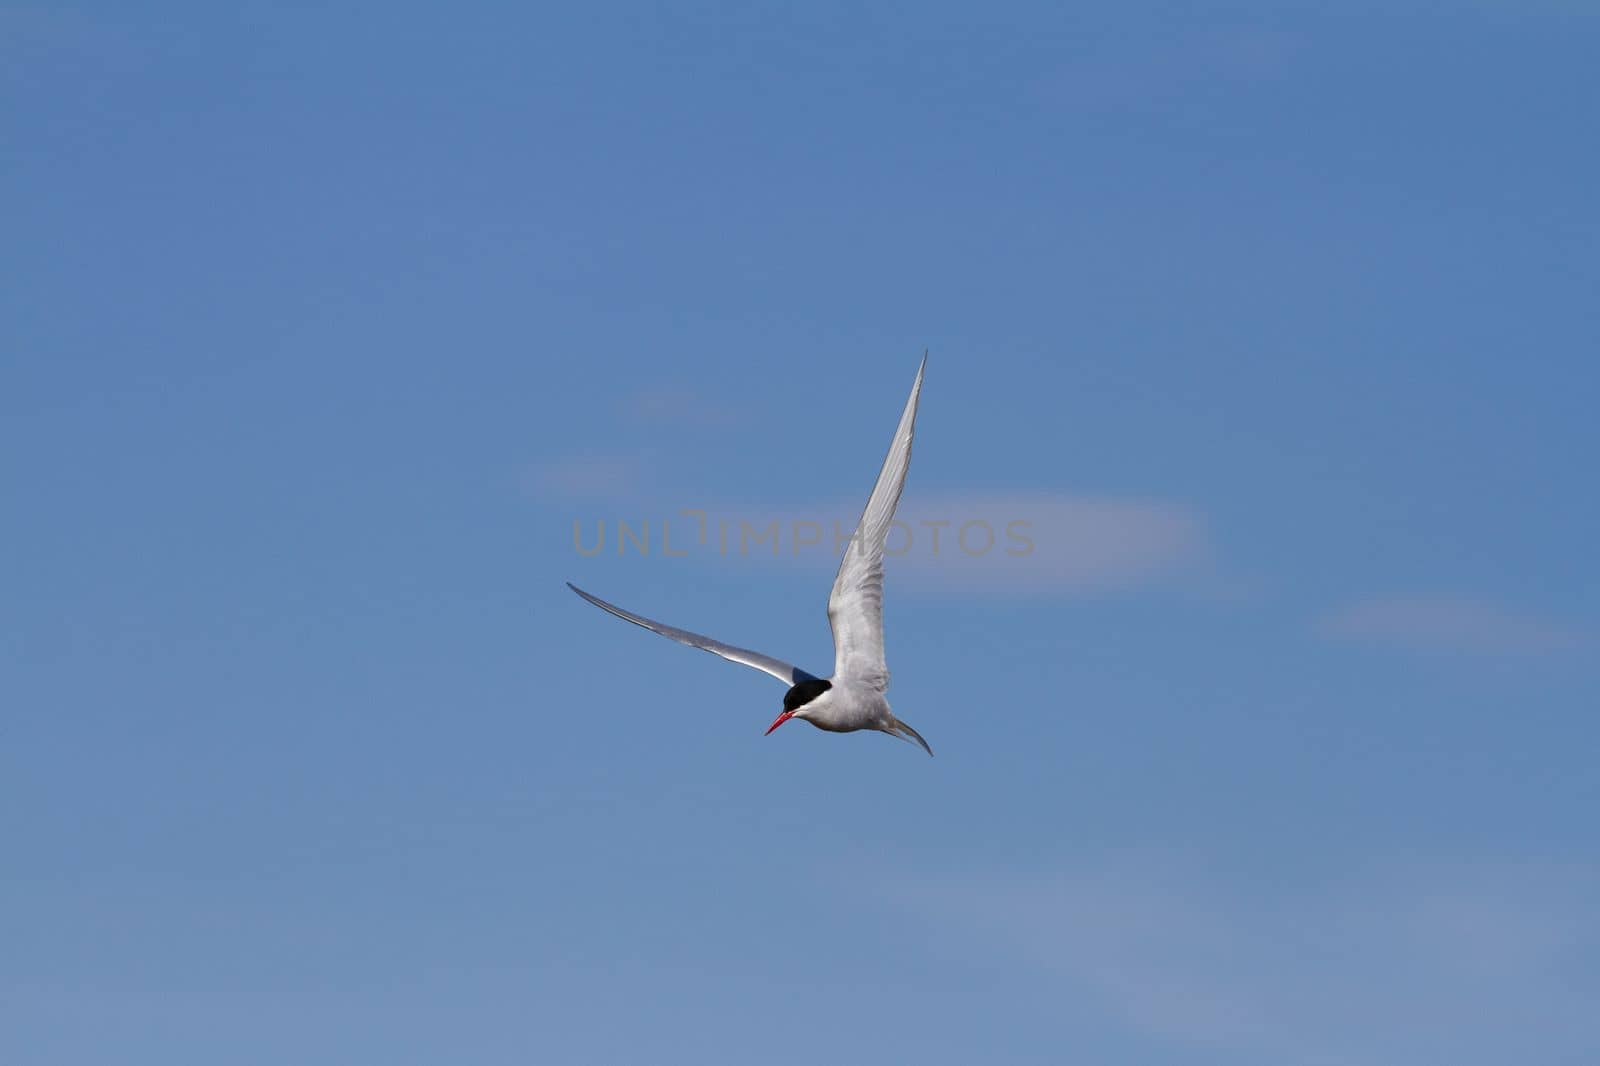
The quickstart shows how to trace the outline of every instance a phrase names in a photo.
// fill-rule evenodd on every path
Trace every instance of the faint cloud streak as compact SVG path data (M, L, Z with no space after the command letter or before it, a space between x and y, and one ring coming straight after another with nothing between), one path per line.
M553 460L536 465L523 480L525 489L535 495L553 495L569 499L599 500L616 498L632 491L638 483L640 472L639 460L618 456L578 456Z
M1010 598L1117 591L1189 574L1210 558L1203 520L1185 506L1158 501L1037 493L1000 497L978 496L921 497L900 507L885 548L887 578L894 587L945 589ZM736 505L599 511L573 519L573 548L582 555L637 555L673 564L696 557L703 562L793 565L833 570L849 546L860 508L837 501L801 508ZM626 471L587 464L544 471L542 483L569 496L614 501L613 482Z
M1595 645L1596 636L1547 619L1516 613L1486 603L1442 598L1393 598L1372 600L1347 606L1324 617L1318 628L1329 637L1424 650L1511 654L1565 651Z
M948 935L963 935L1063 986L1063 994L1089 998L1139 1032L1227 1053L1238 1063L1332 1063L1453 1062L1467 1064L1518 1061L1528 1032L1540 1032L1549 1053L1592 1047L1600 1035L1600 1020L1587 1006L1600 991L1600 975L1586 960L1600 939L1600 909L1594 902L1599 881L1591 870L1535 868L1506 863L1414 865L1343 875L1326 884L1274 883L1245 872L1233 877L1182 861L1106 862L1052 873L894 877L878 884L885 906Z
M1163 501L1042 493L1000 497L945 497L909 501L901 520L925 538L933 531L932 521L951 521L941 552L911 551L890 563L896 573L921 583L990 591L1005 595L1105 591L1133 587L1177 575L1210 555L1203 520L1187 507ZM966 549L983 534L976 526L963 539L961 526L972 521L983 521L1003 536L1010 527L1027 537L1033 549L1024 555L994 550L977 554Z
M747 420L741 412L717 404L695 389L681 386L662 385L642 389L631 394L622 401L621 412L626 419L651 425L698 429L720 429L738 425Z

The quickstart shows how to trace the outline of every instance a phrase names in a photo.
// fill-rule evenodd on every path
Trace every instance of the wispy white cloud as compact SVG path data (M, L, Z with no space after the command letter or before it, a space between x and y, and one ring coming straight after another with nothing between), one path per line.
M1590 1007L1600 993L1600 973L1587 961L1600 941L1599 878L1594 871L1536 869L1504 864L1414 866L1346 876L1325 884L1297 884L1241 874L1231 878L1181 861L1138 861L1034 875L1009 874L895 877L878 883L886 906L1025 966L1075 996L1085 996L1137 1033L1228 1053L1238 1063L1383 1064L1401 1062L1493 1063L1522 1061L1531 1032L1556 1059L1600 1042L1600 1017Z
M984 595L1018 597L1121 590L1183 575L1199 569L1210 558L1202 519L1187 507L1158 501L1037 493L999 497L975 496L919 497L902 504L886 547L888 579L897 587L953 588ZM654 536L653 554L662 559L697 556L709 562L763 561L831 570L836 567L858 518L860 505L835 502L800 507L712 505L692 509L660 508L593 516L581 522L584 544L602 543L602 551L618 552L614 532L620 519L636 531L648 525ZM606 482L586 467L553 478L564 488L590 487L600 497ZM608 546L602 523L614 533ZM669 526L672 552L666 552Z
M1121 107L1151 103L1215 84L1270 84L1295 75L1295 60L1313 45L1302 35L1258 25L1218 25L1164 36L1100 42L1097 48L1065 58L1054 74L1040 81L1040 91L1052 95L1069 95L1082 106Z
M547 495L570 499L607 500L625 495L635 488L640 478L641 464L639 460L624 456L574 456L538 463L529 470L524 479L524 489L534 495Z
M625 419L660 426L709 429L730 427L746 422L746 416L739 411L715 402L696 389L677 385L658 385L636 390L621 401L621 414Z
M1481 653L1531 653L1561 651L1597 645L1596 635L1552 620L1519 613L1481 602L1441 598L1389 598L1360 602L1330 613L1321 620L1319 629L1327 636L1421 649Z
M146 52L137 39L114 21L68 9L61 5L35 3L0 5L0 39L5 42L10 59L26 55L40 48L62 49L92 57L97 61L121 64L146 58Z
M1199 565L1209 554L1204 522L1192 509L1165 501L1045 493L999 497L951 496L908 501L892 544L908 544L910 549L892 563L897 574L920 583L989 591L1005 595L1122 589L1172 577ZM939 534L938 551L934 550L933 536Z

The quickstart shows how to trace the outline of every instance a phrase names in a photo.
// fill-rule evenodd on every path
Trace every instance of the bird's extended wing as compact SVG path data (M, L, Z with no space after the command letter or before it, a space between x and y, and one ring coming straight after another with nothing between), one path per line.
M855 538L847 547L829 599L828 611L836 650L835 677L844 677L886 692L890 677L885 660L882 618L883 562L885 543L902 490L911 456L914 427L926 360L925 353L881 471L856 529Z
M613 615L680 643L706 651L732 662L752 667L776 678L791 686L805 680L815 680L814 675L770 656L722 643L708 637L666 625L630 612L590 594L568 582L568 587L578 595L592 604Z

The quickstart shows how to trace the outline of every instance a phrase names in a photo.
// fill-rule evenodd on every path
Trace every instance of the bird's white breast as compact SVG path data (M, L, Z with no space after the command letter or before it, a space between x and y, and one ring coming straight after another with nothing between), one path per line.
M882 694L873 689L854 685L847 681L834 679L829 690L800 709L796 715L824 730L839 732L882 728L892 720L888 702Z

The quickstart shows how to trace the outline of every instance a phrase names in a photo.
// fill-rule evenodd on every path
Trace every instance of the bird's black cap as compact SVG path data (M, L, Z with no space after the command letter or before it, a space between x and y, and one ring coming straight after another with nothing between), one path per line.
M810 679L799 683L790 688L784 697L783 710L791 713L815 699L832 687L831 682L821 679Z

